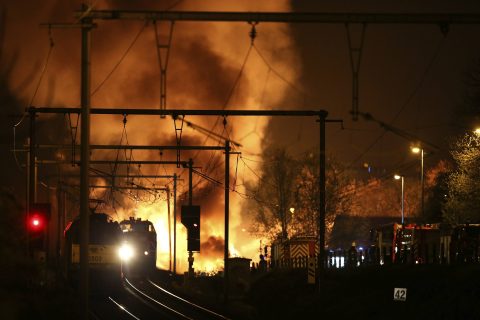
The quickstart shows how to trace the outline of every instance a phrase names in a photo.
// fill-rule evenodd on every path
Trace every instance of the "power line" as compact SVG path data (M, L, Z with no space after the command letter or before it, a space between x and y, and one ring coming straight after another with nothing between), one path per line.
M234 92L242 75L247 62L251 52L252 47L255 47L252 43L249 47L247 52L245 56L240 69L234 82L232 87L231 88L227 97L226 101L224 102L223 109L227 108L227 107Z
M48 33L49 48L44 65L43 66L41 73L33 94L27 107L33 106L33 102L37 94L44 76L46 72L55 43L54 43L52 35L51 28L49 28ZM13 153L15 161L19 169L21 170L21 167L16 156L16 128L22 123L26 116L26 112L24 112L20 121L13 126Z
M248 48L248 49L244 57L242 64L240 68L233 84L223 105L222 109L226 109L228 105L242 75L244 71L245 67L250 55L253 44ZM203 145L207 145L206 144L208 140L211 136L218 124L220 117L217 117L214 124L213 125L210 130L201 131L206 134L206 136L204 140ZM199 155L200 151L198 151L193 155L192 159L194 160L197 159L198 155ZM209 158L212 159L215 157L216 151L214 151L212 156ZM182 175L185 170L185 169L181 172Z
M272 72L280 79L303 96L305 102L306 97L308 96L306 92L303 90L299 88L292 82L287 79L274 68L273 68L272 64L268 62L268 61L265 57L260 51L257 46L253 45L253 47L258 55L271 72Z
M443 45L445 42L446 37L443 37L442 39L437 46L437 47L434 53L430 59L417 85L411 93L407 98L403 105L400 109L395 115L390 122L391 125L394 122L410 103L423 85L427 76L429 72L440 52L443 47Z
M351 161L347 167L348 168L350 168L366 154L381 140L386 133L387 131L385 128L384 130L369 146L356 158L352 161Z
M184 1L182 0L178 0L171 5L164 9L166 11L168 11L172 9Z
M123 54L119 60L112 69L103 80L93 91L90 96L94 96L111 76L116 70L126 57L144 30L147 24L148 23L144 23L132 41Z
M412 92L407 98L399 110L392 119L389 124L390 126L394 122L410 103L414 97L418 92L422 86L434 62L438 56L445 41L445 36L440 42L426 67L424 72L419 82ZM357 158L350 163L348 167L352 167L356 162L365 156L383 137L387 131L386 128Z

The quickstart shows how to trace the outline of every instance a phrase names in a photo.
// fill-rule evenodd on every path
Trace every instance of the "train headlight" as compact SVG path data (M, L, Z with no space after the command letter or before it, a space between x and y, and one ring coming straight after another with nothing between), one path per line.
M150 254L149 253L148 251L144 251L144 255L146 256Z
M118 254L121 260L126 262L130 260L134 255L134 251L132 246L128 244L123 244L120 248L119 247Z

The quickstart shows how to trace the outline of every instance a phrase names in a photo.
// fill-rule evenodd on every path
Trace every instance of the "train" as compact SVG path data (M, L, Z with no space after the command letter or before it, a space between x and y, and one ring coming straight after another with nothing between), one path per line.
M122 268L123 273L130 276L137 275L147 275L156 269L157 243L157 236L153 223L147 220L131 218L124 220L119 223L122 234L122 244L120 249L120 253L123 261Z
M122 233L118 222L113 221L107 214L91 212L89 216L89 242L88 259L90 282L93 285L106 282L113 284L120 283L122 276L122 265L120 257L118 253ZM78 287L80 275L80 220L79 217L68 223L64 231L65 241L65 274L67 279L73 287Z
M90 283L94 287L105 287L116 288L125 276L135 275L146 276L155 269L156 261L156 234L154 226L150 221L130 218L119 223L115 221L107 214L91 212L89 216L89 242L88 259ZM73 287L78 287L80 274L80 219L78 217L66 225L64 233L65 246L64 255L64 276Z

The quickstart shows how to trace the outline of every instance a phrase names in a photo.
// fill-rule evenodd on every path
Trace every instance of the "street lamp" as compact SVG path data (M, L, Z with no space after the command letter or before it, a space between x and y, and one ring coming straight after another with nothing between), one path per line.
M402 197L401 204L401 220L402 226L404 223L404 177L405 176L396 174L394 177L397 180L401 180L401 199Z
M421 212L423 218L424 216L424 149L419 147L412 147L411 150L413 153L420 154L421 156Z

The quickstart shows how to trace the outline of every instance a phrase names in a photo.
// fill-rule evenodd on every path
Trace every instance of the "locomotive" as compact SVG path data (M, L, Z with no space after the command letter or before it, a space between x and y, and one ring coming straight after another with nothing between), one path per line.
M148 274L156 269L157 241L156 232L154 226L151 221L138 219L131 217L129 219L121 221L119 225L122 232L121 241L121 245L119 252L122 262L122 274L131 276Z
M121 261L118 251L122 233L119 224L115 222L106 214L92 212L89 216L89 236L88 259L90 281L93 285L102 284L106 282L116 284L121 282ZM68 224L64 232L65 238L65 269L66 277L74 287L78 286L80 265L80 220L78 216L77 218Z

